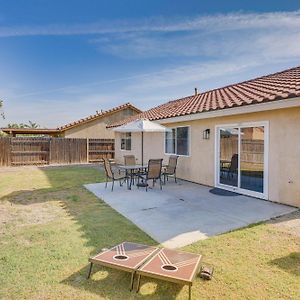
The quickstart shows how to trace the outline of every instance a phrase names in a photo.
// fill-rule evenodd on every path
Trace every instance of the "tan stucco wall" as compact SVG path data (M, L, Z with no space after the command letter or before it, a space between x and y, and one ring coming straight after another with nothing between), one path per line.
M96 120L76 126L65 131L64 137L69 138L90 138L113 139L115 136L114 131L106 128L107 125L120 121L136 113L136 112L131 109L127 109L115 113L108 115L110 116L100 118Z
M215 170L215 126L218 125L244 122L269 121L269 200L288 204L300 207L300 123L300 107L293 108L245 114L192 121L169 124L165 125L171 127L187 125L191 125L191 149L189 157L180 157L178 163L178 177L195 182L211 186L214 186ZM158 133L153 133L149 134L145 134L144 143L144 152L145 162L150 158L164 158L166 163L168 158L164 153L164 134ZM123 155L128 154L135 154L140 161L140 134L133 134L132 139L132 151L120 151L120 135L116 134L116 160L123 163ZM202 136L203 131L208 128L211 130L210 140L204 140Z
M65 133L64 137L69 138L98 138L105 139L105 138L109 139L113 139L115 136L113 131L111 130L106 129L106 124L100 121L94 121L92 122L87 124L83 124L77 127L75 127L65 131Z

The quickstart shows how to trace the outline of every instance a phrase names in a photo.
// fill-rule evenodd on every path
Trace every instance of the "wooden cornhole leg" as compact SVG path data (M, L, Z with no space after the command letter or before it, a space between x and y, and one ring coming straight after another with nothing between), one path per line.
M133 290L134 278L135 272L132 272L131 275L130 292L131 291ZM87 279L89 279L92 271L93 264L91 261L88 274Z
M137 284L136 293L138 293L140 289L140 287L141 275L140 274L138 275Z
M87 279L89 279L92 271L93 264L91 261L90 266L88 274Z
M134 290L133 289L134 280L135 272L132 272L131 275L130 291Z

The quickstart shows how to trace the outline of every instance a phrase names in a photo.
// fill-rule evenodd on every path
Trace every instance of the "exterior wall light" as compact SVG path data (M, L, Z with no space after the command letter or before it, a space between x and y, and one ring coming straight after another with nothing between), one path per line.
M210 139L210 129L205 129L203 132L203 139L207 140Z

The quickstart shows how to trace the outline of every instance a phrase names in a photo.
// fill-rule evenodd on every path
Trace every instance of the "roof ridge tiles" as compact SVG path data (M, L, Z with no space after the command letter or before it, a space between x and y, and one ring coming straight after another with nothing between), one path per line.
M142 112L132 104L130 102L126 102L126 103L120 105L107 110L104 110L96 113L72 122L66 124L57 128L59 130L65 130L78 124L80 124L106 115L113 112L121 110L127 108L132 108L136 110L137 111Z
M267 78L284 73L291 71L295 69L299 69L299 74L300 72L300 66L296 67L294 67L286 70L280 71L266 75L260 76L256 78L252 78L241 82L229 84L230 85L223 86L219 88L215 88L208 91L203 92L203 93L210 92L217 90L226 88L240 84L242 84L253 81L259 80L265 78ZM180 100L179 98L178 100Z
M151 120L165 119L172 117L209 111L259 103L296 97L300 97L300 66L270 74L243 81L239 83L232 84L206 91L196 95L190 95L182 98L171 100L167 102L138 115L136 118L143 117L149 118ZM119 126L127 122L133 118L130 118L120 122L112 124L111 127Z

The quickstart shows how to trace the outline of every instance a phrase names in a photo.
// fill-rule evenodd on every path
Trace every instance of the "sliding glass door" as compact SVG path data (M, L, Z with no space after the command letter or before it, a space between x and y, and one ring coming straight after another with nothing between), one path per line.
M219 158L220 168L219 166L220 172L220 183L229 186L238 187L238 154L239 150L238 139L239 129L234 127L228 128L220 128L219 134L220 136L220 154Z
M267 173L267 167L268 153L267 149L268 131L268 125L265 121L264 123L252 123L243 124L238 126L232 125L217 126L216 133L217 133L216 170L216 185L222 188L257 197L264 198L268 198Z
M241 156L240 163L240 188L260 193L264 193L264 129L263 125L258 127L251 127L241 128L240 139L241 146L240 149Z

